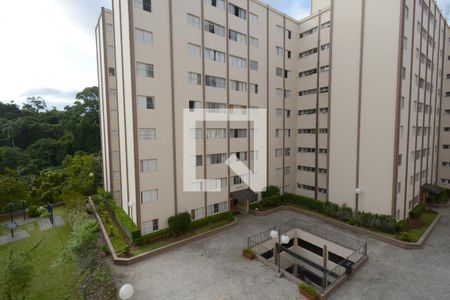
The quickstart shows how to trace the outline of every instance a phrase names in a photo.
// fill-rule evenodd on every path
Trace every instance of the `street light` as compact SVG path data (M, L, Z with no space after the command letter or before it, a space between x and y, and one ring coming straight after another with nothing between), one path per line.
M281 250L281 245L285 245L289 243L290 239L286 234L281 235L280 233L280 229L277 230L273 229L270 233L271 238L276 239L274 240L278 239L278 244L277 242L275 246L278 247L277 255L278 269L278 273L281 273L281 261L280 263L281 254L280 256Z
M130 284L124 284L126 285L122 286L119 292L119 295L120 299L125 300L130 300L134 293L134 287Z
M26 219L26 201L24 200L22 200L23 217L24 222Z

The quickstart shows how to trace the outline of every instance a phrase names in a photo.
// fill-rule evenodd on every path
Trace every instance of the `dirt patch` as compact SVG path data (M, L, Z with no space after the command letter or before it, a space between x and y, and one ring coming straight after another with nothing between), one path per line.
M409 219L407 222L405 229L407 231L409 231L415 229L419 229L423 227L424 225L424 223L419 219Z

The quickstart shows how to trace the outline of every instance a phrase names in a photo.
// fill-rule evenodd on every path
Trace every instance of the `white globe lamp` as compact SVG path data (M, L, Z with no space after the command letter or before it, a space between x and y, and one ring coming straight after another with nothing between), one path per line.
M130 300L134 293L134 287L130 284L124 284L126 285L122 286L119 292L119 295L120 299L125 300Z
M290 240L289 236L285 235L282 235L281 238L281 244L288 244Z
M278 232L275 230L271 230L270 235L272 239L278 239Z

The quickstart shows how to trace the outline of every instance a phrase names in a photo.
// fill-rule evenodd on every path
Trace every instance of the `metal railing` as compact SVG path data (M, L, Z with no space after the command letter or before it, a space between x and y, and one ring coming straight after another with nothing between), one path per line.
M322 272L313 272L301 263L295 259L296 263L293 263L293 268L298 268L294 270L288 270L298 275L301 280L309 283L313 283L315 286L323 291L333 284L344 275L349 274L354 266L361 262L367 255L367 242L357 238L349 236L348 234L324 227L317 224L308 222L299 218L295 218L247 238L247 246L252 249L259 255L266 253L271 250L261 244L271 240L270 232L273 230L279 230L280 234L284 234L293 229L299 229L323 239L334 243L353 251L350 255L337 264L333 269ZM292 263L292 260L280 257L281 262L288 262Z

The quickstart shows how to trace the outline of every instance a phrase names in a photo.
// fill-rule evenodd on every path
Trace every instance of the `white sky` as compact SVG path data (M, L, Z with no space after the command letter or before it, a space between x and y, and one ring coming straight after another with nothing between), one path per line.
M42 96L50 106L61 108L72 102L76 93L86 87L97 85L96 55L95 42L95 29L101 6L111 7L110 0L0 0L0 101L7 102L14 99L16 103L21 103L29 96ZM307 15L309 10L309 0L262 0L296 18L301 18ZM450 4L450 0L438 0L440 7L445 12L445 5Z

